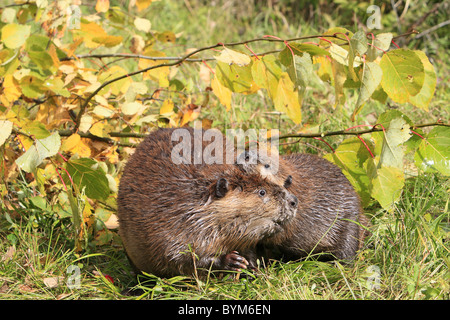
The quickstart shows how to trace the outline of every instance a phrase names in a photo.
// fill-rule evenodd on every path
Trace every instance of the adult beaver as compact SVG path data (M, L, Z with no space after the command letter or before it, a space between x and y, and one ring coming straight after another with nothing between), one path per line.
M297 212L293 223L288 224L283 232L276 235L271 239L271 243L276 245L270 245L266 248L273 258L295 260L317 253L327 253L321 257L350 260L354 257L367 233L362 226L368 226L368 221L362 210L360 198L348 180L338 167L325 159L311 154L294 154L273 158L261 155L255 151L244 151L238 158L242 164L238 165L245 173L259 173L264 177L276 183L280 184L288 175L293 177L292 183L288 189L298 198L299 203Z
M258 256L257 247L284 229L294 217L298 203L297 198L288 192L283 186L262 178L258 173L245 173L234 165L207 164L203 160L196 164L182 163L174 164L172 152L179 142L171 139L175 129L159 129L148 136L137 148L126 165L119 186L118 205L119 230L126 252L136 269L162 277L170 277L178 275L192 275L198 270L237 270L255 267ZM195 153L192 151L184 160L195 158ZM286 187L292 182L292 177L287 176ZM190 140L195 143L196 135L192 134ZM203 150L208 145L200 143ZM187 132L196 133L191 128Z

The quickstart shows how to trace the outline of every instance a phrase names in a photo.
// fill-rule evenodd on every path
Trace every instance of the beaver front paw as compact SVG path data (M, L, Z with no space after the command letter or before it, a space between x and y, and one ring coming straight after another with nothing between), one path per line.
M222 261L224 269L229 270L240 272L242 268L243 269L247 269L247 267L249 263L244 257L240 256L238 252L236 251L232 251L232 252L227 254L223 256Z

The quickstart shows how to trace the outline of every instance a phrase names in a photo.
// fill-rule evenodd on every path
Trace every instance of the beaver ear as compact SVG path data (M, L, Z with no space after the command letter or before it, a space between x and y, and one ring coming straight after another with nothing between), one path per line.
M216 188L216 196L219 198L221 198L225 196L228 191L228 183L227 179L223 178L221 178L217 181Z
M284 188L288 188L292 185L292 181L293 179L291 175L289 175L286 179L284 183Z

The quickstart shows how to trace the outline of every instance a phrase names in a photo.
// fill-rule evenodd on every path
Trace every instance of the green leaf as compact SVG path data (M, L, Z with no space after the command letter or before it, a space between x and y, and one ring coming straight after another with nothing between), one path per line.
M370 154L364 145L358 138L355 137L344 140L335 151L334 153L325 154L324 158L339 166L344 174L353 186L360 196L364 206L369 203L370 197L369 187L370 181L368 176L364 167L364 163L369 159L372 161Z
M383 208L387 210L391 210L394 203L399 200L404 184L404 177L403 172L401 169L393 167L387 167L383 166L376 169L374 165L368 162L368 173L371 180L370 186L371 196L378 201Z
M428 135L426 139L422 141L414 156L416 166L427 172L439 172L444 175L449 176L450 174L450 128L448 127L439 126L433 128Z
M433 66L426 55L423 51L416 50L415 52L419 57L422 62L424 67L425 75L424 82L422 88L418 94L414 96L409 96L409 102L415 106L422 109L428 111L428 106L430 102L434 95L436 87L437 79L435 70Z
M361 86L359 90L359 94L355 109L352 116L352 120L353 122L355 117L360 111L362 106L372 95L377 88L381 81L382 76L382 72L380 66L373 62L366 62L363 66L362 73Z
M398 110L388 110L380 115L377 120L378 128L389 129L390 124L393 119L400 118L404 119L409 126L412 126L413 124L411 120L408 117ZM375 153L379 155L381 154L381 150L385 139L383 130L379 132L372 133L372 139L375 145Z
M279 80L282 72L281 66L279 62L275 57L271 55L267 55L253 62L252 69L252 76L256 84L260 87L266 89L269 93L269 95L272 100L275 98Z
M305 88L306 88L308 81L311 77L313 73L313 66L310 54L306 52L301 56L294 56L294 62L287 70L288 73L295 86L299 86Z
M350 56L349 51L346 50L342 47L331 42L330 46L329 51L332 58L339 63L345 66L349 66L350 61L349 60ZM362 59L359 57L355 57L354 56L353 61L351 61L353 68L357 67L362 63Z
M379 166L382 165L386 167L392 167L397 168L403 170L403 162L404 148L403 143L407 141L411 137L409 124L402 118L396 118L390 121L389 127L385 130L384 140L381 152Z
M367 61L373 61L378 57L382 55L384 51L385 52L389 50L393 36L392 33L383 33L376 35L374 40L371 41L372 45L368 47L367 54Z
M278 84L277 91L274 101L274 105L276 110L287 114L292 121L298 125L301 121L302 117L301 112L301 108L298 93L295 89L294 85L289 76L285 71L280 75L280 79Z
M53 156L58 152L61 145L61 140L57 131L51 135L43 139L37 139L33 145L21 156L16 160L16 164L23 170L30 173L34 171L42 162L45 158Z
M1 34L1 39L4 45L9 48L12 49L18 48L22 46L30 35L31 26L27 25L20 25L14 23L8 24L4 26L1 30L2 36Z
M92 199L102 200L106 200L109 195L109 186L108 181L104 172L101 168L99 168L96 161L88 158L82 158L75 160L69 160L66 164L66 168L70 175L75 185L80 191L84 188L86 196ZM69 179L65 179L66 183L70 183Z
M417 95L421 90L424 83L425 74L423 64L420 58L414 51L405 49L395 49L397 50L390 51L383 55L380 62L380 67L382 68L383 76L381 82L383 89L394 102L401 103L405 103L413 96Z
M353 36L350 40L349 53L348 60L349 72L353 80L356 81L358 80L356 73L354 71L353 64L356 57L362 57L366 52L368 48L367 40L365 32L361 30L358 30Z
M10 135L12 131L13 125L13 123L7 120L0 120L0 146L3 145L6 140Z
M231 90L233 92L238 92L242 93L251 90L253 81L251 64L244 66L240 66L234 63L230 65L224 62L218 61L215 68L216 72L216 76L220 83Z
M328 51L315 45L310 44L296 43L292 43L288 44L290 45L294 52L294 54L299 55L298 51L299 52L306 52L310 54L310 56L324 56L329 55ZM286 47L283 51L286 49L289 50Z

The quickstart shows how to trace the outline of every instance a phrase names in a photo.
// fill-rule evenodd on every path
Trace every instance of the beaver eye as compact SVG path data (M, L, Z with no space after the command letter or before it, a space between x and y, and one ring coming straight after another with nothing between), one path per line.
M270 165L269 164L265 164L264 166L266 169L270 168Z
M266 191L263 189L259 191L259 195L262 197L266 195Z

